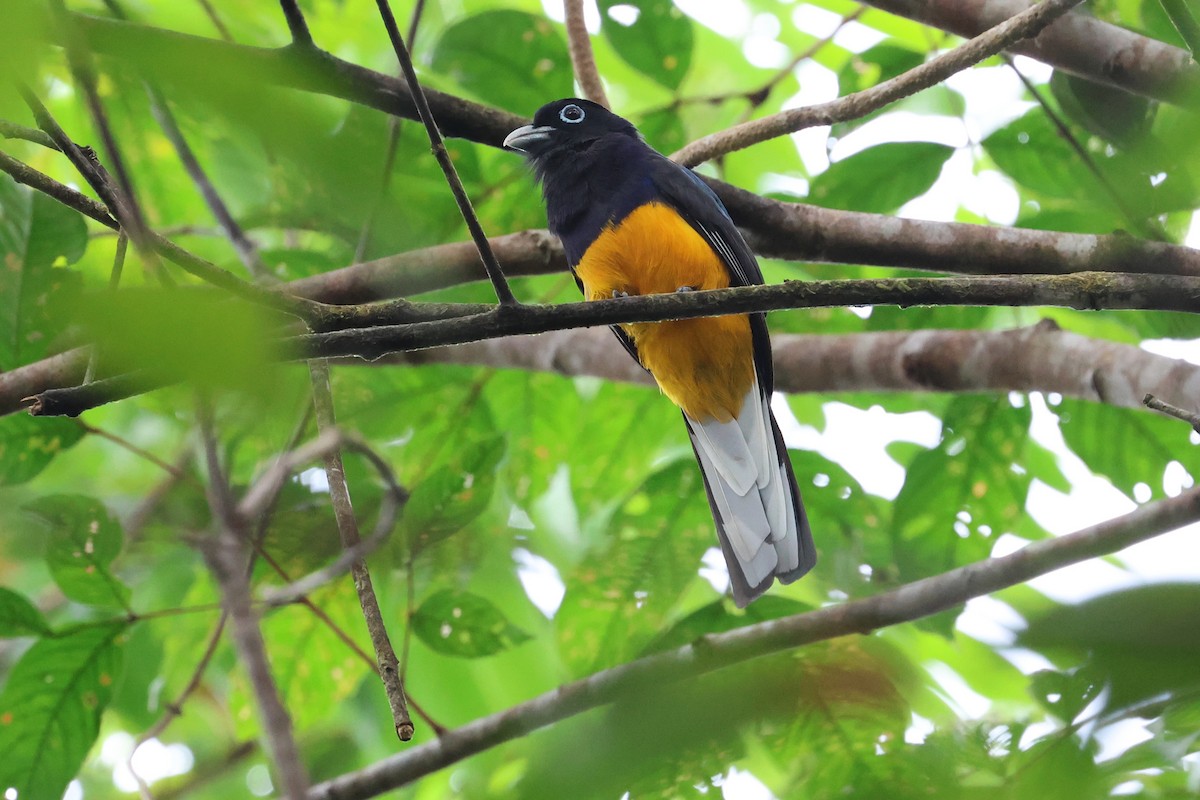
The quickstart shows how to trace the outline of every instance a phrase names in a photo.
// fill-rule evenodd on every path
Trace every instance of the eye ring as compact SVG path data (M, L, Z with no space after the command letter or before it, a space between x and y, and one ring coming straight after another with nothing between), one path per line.
M581 123L586 116L584 110L579 106L575 104L569 104L561 109L559 116L562 121L569 124L574 124Z

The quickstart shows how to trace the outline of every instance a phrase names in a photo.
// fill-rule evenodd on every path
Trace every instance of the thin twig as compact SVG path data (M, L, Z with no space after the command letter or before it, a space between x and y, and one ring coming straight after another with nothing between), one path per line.
M871 597L703 637L700 642L607 669L446 733L436 741L406 751L314 787L308 800L364 800L398 788L442 768L543 727L626 696L632 689L690 678L757 657L839 637L860 634L920 619L1076 563L1107 555L1200 519L1200 486L1172 498L1145 505L1124 516L1061 537L1035 542L1008 556L987 559Z
M353 258L354 263L360 263L365 257L378 216L386 201L391 183L394 163L398 149L403 119L396 115L388 115L388 137L382 169L379 190L361 230ZM419 25L425 6L425 0L417 0L410 17L407 33L407 39L410 49L415 49L415 43Z
M89 424L82 420L76 420L76 424L87 433L98 436L112 442L143 459L153 464L178 480L183 480L189 477L189 473L180 467L169 463L150 452L115 434Z
M596 66L589 33L586 26L583 4L584 0L564 0L565 21L570 55L576 80L586 98L609 109L610 104Z
M1192 54L1193 60L1200 58L1200 25L1185 0L1159 0L1163 9Z
M304 16L296 0L280 0L280 4L286 19L293 45L304 47L313 47L313 41Z
M781 136L819 125L827 125L859 118L900 99L941 82L950 76L1026 38L1034 36L1082 0L1044 0L1038 4L956 48L878 85L829 102L786 111L767 117L738 125L694 141L671 156L678 162L689 166Z
M206 15L212 23L223 40L229 43L234 41L232 35L211 4L208 0L197 0L204 10Z
M249 583L245 570L247 537L233 503L229 485L219 462L211 415L206 403L200 402L198 416L210 481L208 487L210 505L219 524L219 532L201 543L201 551L221 589L222 601L231 621L233 640L251 685L283 796L291 800L301 800L308 792L308 780L294 737L291 718L283 704L269 665L261 629L252 602Z
M1150 394L1146 394L1143 400L1145 406L1151 409L1191 424L1195 432L1200 433L1200 414L1188 411L1179 407L1161 400Z
M354 561L351 569L360 604L375 653L380 675L393 717L396 734L403 741L409 741L414 733L414 727L410 716L398 667L398 661L386 629L366 564L361 559ZM350 549L358 546L361 540L345 476L340 449L332 448L325 458L325 469L329 486L330 498L343 548ZM311 360L309 365L318 430L323 432L337 429L328 365L322 360Z
M182 715L183 706L200 685L204 674L216 651L228 619L228 612L223 610L209 638L204 651L184 689L179 693L173 701L164 706L164 712L154 724L136 738L126 761L126 767L137 783L142 800L154 800L150 787L134 767L134 757L139 748L148 741L161 735L175 719Z
M252 277L261 281L273 278L260 259L257 248L236 221L204 170L180 129L174 116L168 106L167 99L155 85L147 81L145 87L150 99L150 110L167 138L175 149L180 161L202 196L210 211L237 254L240 260Z
M1037 87L1016 65L1015 61L1005 53L1001 55L1007 65L1018 77L1027 90L1034 98L1058 133L1097 181L1129 225L1141 236L1159 241L1167 241L1168 237L1156 221L1137 215L1127 202L1124 196L1113 184L1067 124L1042 94Z
M375 0L409 88L411 96L431 142L431 148L443 172L473 239L477 246L486 271L502 307L515 307L519 304L512 292L475 213L447 150L441 133L437 126L424 91L419 82L407 48L400 34L388 0Z

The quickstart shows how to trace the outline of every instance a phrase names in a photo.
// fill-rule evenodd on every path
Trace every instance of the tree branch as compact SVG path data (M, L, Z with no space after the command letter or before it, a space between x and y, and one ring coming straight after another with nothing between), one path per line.
M300 47L313 47L313 41L304 16L296 0L280 0L280 4L292 38L293 45Z
M393 717L396 734L403 741L411 740L414 730L400 677L399 664L384 623L369 571L363 559L356 559L351 566L355 587L371 641L375 651L379 672ZM340 449L332 448L325 456L325 470L330 489L330 497L343 549L352 550L362 543L346 480ZM311 360L309 364L318 428L322 432L335 429L336 423L328 365L322 360Z
M596 66L589 33L586 26L583 5L584 0L563 0L566 29L570 55L576 80L585 98L597 103L607 108L611 107L604 89L603 83Z
M786 393L889 392L1052 392L1124 408L1142 408L1144 394L1182 398L1200 397L1200 366L1154 354L1137 347L1065 332L1049 319L1030 327L999 331L953 330L896 331L834 335L814 334L777 334L772 337L776 389ZM652 377L613 342L611 333L598 327L498 339L389 355L372 365L408 365L449 364L542 371L571 377L582 376L653 386ZM363 365L357 358L344 363Z
M450 317L433 321L387 325L382 315L373 320L375 327L361 327L292 337L278 342L280 358L301 360L350 356L374 359L389 353L516 335L612 324L659 321L793 308L876 305L1062 306L1081 309L1132 309L1194 312L1200 299L1200 279L1169 276L1143 276L1103 273L1080 273L1063 276L1016 276L965 278L929 278L792 282L782 284L646 296L553 305L526 305L463 315L451 304L439 305ZM160 387L173 379L168 374L147 372L126 374L77 387L43 391L32 398L29 412L35 416L58 415L75 416L90 408Z
M1200 415L1159 399L1152 394L1148 393L1143 397L1143 403L1146 407L1190 424L1196 433L1200 433ZM1177 395L1182 396L1193 397L1196 395Z
M1186 51L1099 20L1084 13L1073 13L1066 16L1036 39L1014 45L1011 51L1028 56L1075 75L1125 91L1184 106L1196 106L1200 101L1200 70ZM864 0L874 7L966 37L974 36L1031 7L1035 0Z
M419 116L426 130L434 154L443 172L473 240L478 248L480 257L502 307L519 305L492 251L486 235L471 205L470 200L453 164L424 92L419 82L408 51L400 34L388 0L377 0L377 5L395 53L400 65Z
M677 162L691 166L746 147L807 128L858 119L893 102L942 82L950 76L995 54L1023 39L1034 36L1068 11L1082 0L1043 0L1041 2L969 41L908 71L865 90L826 103L788 110L760 119L750 121L698 139L671 155Z
M218 529L214 535L200 542L200 550L220 587L223 606L230 620L232 637L257 703L269 750L283 794L289 800L302 800L308 791L308 779L295 742L291 718L282 702L268 662L265 643L253 605L245 567L248 538L233 503L229 485L218 460L210 410L201 402L198 414L209 476L208 495Z
M707 636L695 644L630 662L562 686L526 702L445 733L441 738L314 787L308 800L361 800L392 790L470 756L592 708L614 702L636 687L686 679L757 657L847 635L862 634L929 616L1075 563L1113 553L1200 519L1200 488L1192 488L1179 496L1141 507L1131 513L1063 537L1035 542L1008 556L984 560L868 598Z
M501 314L495 312L403 325L383 325L292 337L283 345L288 356L302 358L356 355L370 359L392 352L522 334L589 326L658 321L781 309L863 305L1062 306L1081 309L1128 309L1194 311L1200 298L1200 278L1165 276L1141 276L1104 273L1079 273L1065 276L1017 276L821 281L791 281L781 284L681 293L637 296L608 300L553 305L530 305Z

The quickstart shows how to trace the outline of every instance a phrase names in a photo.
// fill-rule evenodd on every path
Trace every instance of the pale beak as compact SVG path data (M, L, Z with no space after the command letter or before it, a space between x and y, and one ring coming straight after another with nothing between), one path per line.
M547 140L555 130L552 126L542 126L526 125L512 131L504 140L503 146L508 149L531 154L537 148L536 145Z

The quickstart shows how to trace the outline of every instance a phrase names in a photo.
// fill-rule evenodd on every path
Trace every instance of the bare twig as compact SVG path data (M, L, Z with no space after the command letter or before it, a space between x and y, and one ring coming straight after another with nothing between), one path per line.
M476 215L443 141L442 135L435 121L426 96L419 82L408 51L400 34L388 0L376 0L379 11L408 85L411 96L431 142L431 147L451 189L465 222L478 249L486 271L502 307L519 305L510 288Z
M1151 394L1146 394L1143 400L1144 405L1149 408L1188 423L1192 426L1195 432L1200 433L1200 415L1161 400Z
M592 708L614 702L635 687L682 680L760 656L842 636L861 634L926 617L1072 564L1107 555L1200 519L1200 488L1193 488L1175 497L1142 506L1131 513L1065 536L1035 542L1008 556L981 561L868 598L703 637L703 641L668 652L642 658L571 683L533 699L446 733L437 741L407 751L314 787L308 800L358 800L382 794L467 757Z
M232 625L233 640L247 674L259 711L282 794L290 800L305 798L308 788L308 779L295 742L291 718L282 702L267 659L265 643L253 605L245 565L247 537L233 503L228 483L218 460L216 442L210 414L204 403L200 403L199 421L210 479L208 489L211 506L219 524L219 532L201 543L201 550L221 589L222 601Z
M367 627L376 655L379 672L392 713L397 736L403 741L411 740L414 731L398 669L398 661L386 629L366 564L360 559L354 561L351 568L357 593ZM340 450L333 447L325 457L325 469L330 489L330 496L343 548L350 549L360 544L361 539L351 502ZM335 429L336 423L328 366L323 360L309 361L318 428L322 432Z
M154 724L136 738L126 761L126 767L137 783L141 800L154 800L149 786L134 767L134 757L138 749L146 742L161 735L175 719L182 715L183 706L200 685L204 674L216 651L228 619L228 612L223 610L209 638L205 649L184 689L176 696L175 700L165 705L164 712Z
M304 47L313 47L313 41L304 16L296 0L280 0L281 7L287 22L293 45Z
M224 41L232 43L233 38L229 30L208 0L198 0L210 21L220 36Z
M1041 108L1062 139L1098 182L1109 199L1133 230L1140 236L1161 241L1168 241L1168 237L1156 220L1136 213L1126 200L1124 196L1113 184L1078 138L1059 114L1046 99L1035 84L1017 67L1014 60L1006 54L1002 54L1004 61L1016 75Z
M382 168L379 190L361 230L353 258L354 263L360 263L365 256L377 218L387 198L392 178L392 172L400 138L402 118L396 115L388 115L388 139L385 150L385 156ZM410 49L414 48L419 25L425 6L425 0L417 0L411 14L406 38Z
M122 275L127 251L128 239L123 230L118 234L113 263L111 268L108 287L111 292L119 286ZM83 379L83 383L89 383L93 380L99 356L98 348L93 346L89 355L87 367Z
M563 0L569 49L576 80L586 98L609 109L610 104L604 89L603 83L596 66L589 33L586 26L583 5L584 0Z
M671 156L680 163L691 166L721 155L806 128L857 119L884 106L931 86L1025 38L1033 36L1082 0L1044 0L1035 6L956 48L902 74L868 89L822 104L784 111L766 118L751 121L696 140Z
M235 220L198 160L179 127L168 105L166 98L154 84L146 82L145 87L150 99L150 109L162 130L176 151L180 161L201 194L206 204L245 267L252 277L261 280L273 278L262 263L255 245L247 237L239 224Z

